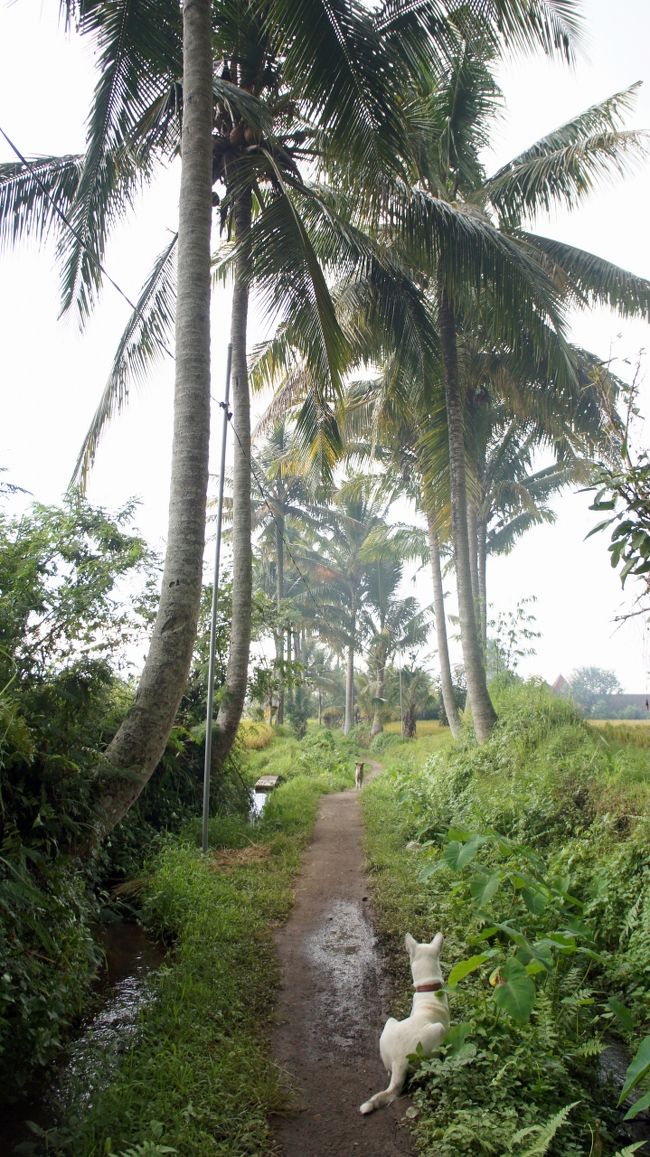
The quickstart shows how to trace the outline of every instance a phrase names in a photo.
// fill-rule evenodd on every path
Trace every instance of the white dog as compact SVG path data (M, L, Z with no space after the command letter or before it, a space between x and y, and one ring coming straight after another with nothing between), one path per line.
M390 1076L390 1082L386 1090L376 1094L360 1106L361 1113L367 1114L394 1101L400 1094L404 1084L408 1068L408 1056L416 1052L417 1046L421 1045L425 1055L429 1056L439 1047L449 1026L449 1015L446 995L437 996L444 983L439 959L443 941L442 933L436 934L430 943L419 944L408 932L405 937L405 946L409 954L415 991L410 1016L400 1022L392 1017L387 1020L380 1038L380 1054L385 1067Z

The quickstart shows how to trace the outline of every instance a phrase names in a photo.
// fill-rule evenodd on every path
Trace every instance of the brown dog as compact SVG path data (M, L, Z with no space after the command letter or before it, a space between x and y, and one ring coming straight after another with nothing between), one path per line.
M357 790L361 790L363 784L364 766L364 762L358 762L355 766L355 785Z

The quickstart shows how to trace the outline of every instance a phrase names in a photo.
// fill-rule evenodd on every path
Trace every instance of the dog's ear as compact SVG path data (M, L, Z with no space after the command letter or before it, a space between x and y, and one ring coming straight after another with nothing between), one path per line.
M405 946L410 958L413 959L414 952L417 947L417 943L413 937L410 933L406 933L404 941Z
M434 951L437 955L440 955L444 940L442 933L437 933L431 942L431 946Z

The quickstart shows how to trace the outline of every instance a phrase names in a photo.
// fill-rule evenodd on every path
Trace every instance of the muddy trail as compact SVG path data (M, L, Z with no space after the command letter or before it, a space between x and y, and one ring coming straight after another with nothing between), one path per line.
M273 1132L285 1157L405 1157L414 1153L405 1125L400 1124L407 1103L404 1097L387 1108L364 1117L359 1113L359 1104L388 1083L378 1051L378 1038L389 1011L390 995L375 940L362 848L363 826L357 792L351 791L326 796L322 799L313 838L307 852L290 920L276 932L275 940L283 978L273 1042L274 1059L285 1072L291 1108L287 1116L273 1118ZM375 763L371 775L380 771Z

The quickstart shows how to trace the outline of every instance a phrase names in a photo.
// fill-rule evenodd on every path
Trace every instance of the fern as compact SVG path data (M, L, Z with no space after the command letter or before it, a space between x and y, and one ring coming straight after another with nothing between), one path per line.
M645 898L643 891L640 891L634 902L625 916L618 945L622 947L624 943L630 936L639 923L639 914Z
M579 1057L588 1057L599 1056L603 1049L603 1041L597 1038L594 1038L583 1043L571 1051L570 1055L574 1058Z
M577 1106L578 1102L574 1102L564 1107L544 1124L530 1127L520 1131L512 1138L512 1142L516 1143L533 1133L537 1133L537 1137L532 1146L526 1149L519 1157L542 1157L547 1153L549 1145L557 1132L566 1121L571 1111ZM514 1153L514 1149L510 1147L509 1152Z

